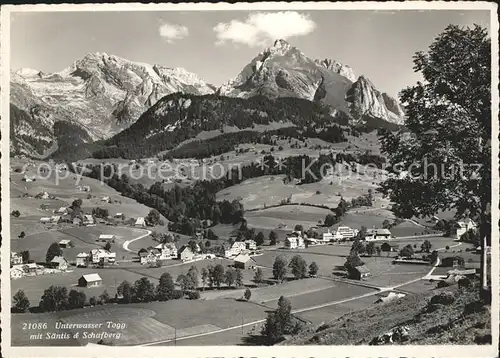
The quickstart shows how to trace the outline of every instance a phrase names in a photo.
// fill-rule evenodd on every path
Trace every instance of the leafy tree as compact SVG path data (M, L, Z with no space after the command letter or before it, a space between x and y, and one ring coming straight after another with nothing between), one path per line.
M98 218L103 218L103 219L108 217L109 215L108 209L102 208L97 207L92 210L92 215Z
M247 288L244 293L244 296L247 301L249 301L251 297L251 290L248 288Z
M281 296L278 302L278 307L276 312L277 318L283 330L283 333L287 332L289 327L290 327L291 321L291 316L292 318L291 311L292 309L290 301L283 296Z
M413 257L414 253L414 251L411 245L410 244L404 247L404 248L400 250L399 256L406 257Z
M282 256L278 256L275 260L273 266L273 277L280 282L282 282L285 280L287 273L287 263L286 259Z
M208 241L205 241L205 246L207 249L210 248L211 244L210 241L206 240Z
M278 319L276 312L269 312L264 325L261 331L261 335L265 340L268 345L272 345L276 343L282 336L283 330Z
M11 215L17 218L18 217L21 215L19 211L20 210L15 210L11 212Z
M476 25L472 28L449 25L432 43L427 53L419 52L414 56L415 70L423 75L424 80L402 91L400 95L407 117L405 126L409 133L404 139L396 133L381 131L382 150L390 163L398 163L400 168L412 168L411 173L387 179L381 186L380 191L394 203L393 210L399 217L426 216L434 215L440 210L456 209L456 217L467 215L478 219L482 247L481 264L481 286L484 292L487 283L485 247L491 239L491 140L491 40L486 29ZM460 174L450 175L450 168L461 168ZM480 169L475 164L481 164Z
M67 287L51 286L48 289L44 290L44 294L42 296L40 301L39 306L42 311L48 312L64 310L68 307L68 296Z
M14 303L14 309L18 312L25 312L29 309L30 305L29 299L27 297L22 289L19 289L13 297Z
M260 232L256 235L255 239L256 243L257 246L261 246L264 242L264 234L261 232Z
M203 287L203 291L207 283L209 274L207 269L206 268L202 268L201 273L201 278Z
M278 236L276 233L277 232L271 231L269 234L270 245L275 246L277 242Z
M312 276L316 276L319 270L319 268L316 262L312 262L309 266L309 275Z
M439 256L437 251L436 250L432 251L432 252L430 256L430 259L431 263L437 262L435 261L438 259L438 255Z
M367 255L372 256L374 255L375 251L375 243L373 242L368 242L366 246L366 251Z
M385 229L390 229L391 227L391 223L390 221L386 219L386 220L383 221L382 226Z
M294 231L298 231L302 232L304 230L302 225L301 224L297 224L296 226L295 224Z
M253 279L253 281L257 284L261 283L263 280L263 272L261 268L259 266L255 272Z
M294 255L290 261L289 266L291 269L292 274L296 277L294 278L300 279L305 278L307 275L307 264L305 260L299 255Z
M148 214L145 219L145 222L150 226L155 226L159 224L161 219L160 214L156 209L152 209Z
M172 277L169 272L164 272L160 277L158 285L156 289L156 293L158 301L166 301L172 299L173 292L175 289L175 285Z
M104 246L104 249L108 251L111 250L112 245L111 244L108 240Z
M198 246L196 241L192 240L191 239L188 243L189 248L190 248L193 253L197 253L197 248Z
M422 243L421 248L422 252L424 252L429 253L432 246L431 242L428 240L426 240Z
M187 276L189 280L189 289L192 290L196 290L199 284L198 273L196 266L192 265L188 271Z
M96 306L97 304L97 300L95 296L93 296L89 298L89 305L92 306ZM71 295L71 292L70 293Z
M188 298L191 300L195 299L199 299L200 297L201 296L199 291L195 290L196 291L190 291L188 294Z
M49 247L46 254L46 262L49 263L51 262L54 257L58 256L62 256L63 252L59 245L60 244L53 242Z
M324 226L329 227L333 226L336 222L337 221L335 216L331 214L327 214L324 221Z
M24 238L26 235L24 231L21 231L18 237L20 238Z
M362 241L358 240L355 240L352 245L351 248L350 252L352 253L361 254L365 252L365 246Z
M386 242L382 244L381 247L381 251L388 252L392 251L391 250L391 247L389 243Z
M228 287L234 286L232 285L234 284L236 277L236 272L232 269L230 269L226 271L224 277L224 281Z
M235 283L236 287L239 287L243 285L243 275L241 269L237 268L236 267L235 274Z
M132 286L129 282L125 280L117 287L117 293L122 296L122 301L125 303L130 303L132 300L134 295L134 291Z
M81 209L81 206L83 202L81 199L75 199L72 203L70 207L73 211L78 211L78 213Z
M178 276L177 277L176 282L179 287L180 287L182 292L185 293L188 291L189 291L190 285L190 280L187 276L187 275L182 274Z
M152 284L147 277L143 277L136 281L135 281L133 289L134 295L134 301L145 302L150 302L154 300L155 296L154 292L155 288L153 284Z
M352 268L364 265L364 263L359 256L359 255L354 252L351 252L349 256L346 259L344 266L347 269L352 269Z
M224 266L220 265L222 264L217 264L213 269L213 271L211 275L210 274L211 278L213 284L219 288L223 280L224 276Z
M70 309L83 308L85 305L86 300L86 296L85 293L77 290L72 289L69 293L68 298L68 308Z
M24 250L20 252L21 258L22 256L22 261L23 263L27 263L30 259L30 254L29 250Z
M107 291L108 290L104 290L100 296L99 295L99 300L100 298L101 302L105 304L109 302L110 301L110 297Z
M382 251L381 247L377 245L375 249L376 249L377 256L380 256L381 255L381 251Z

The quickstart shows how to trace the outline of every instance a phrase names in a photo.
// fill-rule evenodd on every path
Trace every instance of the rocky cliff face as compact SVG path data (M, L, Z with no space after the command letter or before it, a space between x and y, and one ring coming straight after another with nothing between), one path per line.
M299 50L283 40L277 40L273 45L257 55L235 78L227 82L217 90L222 95L247 98L259 94L274 97L297 97L314 101L319 101L326 105L330 106L332 113L336 111L342 111L350 117L353 124L362 123L365 117L372 117L395 124L402 124L404 120L404 114L397 101L386 94L381 94L369 80L362 76L357 79L352 68L331 59L319 60L312 60Z
M206 83L196 75L180 68L169 68L130 61L100 52L87 55L59 73L48 74L32 69L23 69L11 74L11 105L27 115L35 127L44 127L44 140L51 145L37 147L44 151L58 141L54 133L54 124L59 121L65 121L83 129L92 141L110 137L130 125L147 109L153 105L162 97L171 93L180 92L203 95L214 92L214 87ZM41 154L39 150L33 153L33 148L19 143L15 146L18 154ZM13 133L29 132L24 123L12 127Z

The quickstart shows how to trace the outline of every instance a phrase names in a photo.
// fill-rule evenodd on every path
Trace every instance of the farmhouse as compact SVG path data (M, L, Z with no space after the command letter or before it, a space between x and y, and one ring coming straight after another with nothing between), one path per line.
M86 192L90 192L91 191L90 186L83 186L82 190Z
M51 221L52 223L56 223L56 224L61 222L62 218L61 216L57 215L51 217Z
M82 220L80 218L76 217L75 217L72 222L73 222L73 225L78 225L78 226L82 225Z
M104 249L100 248L95 248L97 249L92 249L90 252L90 260L93 264L104 263L102 264L110 263L114 263L116 260L116 253L108 251Z
M44 217L40 218L40 223L50 223L52 219L49 217Z
M234 267L242 269L249 268L250 265L252 265L256 264L256 262L253 258L246 254L241 254L237 256L236 256L234 260Z
M245 242L234 242L230 248L229 249L225 249L225 256L227 257L231 257L239 255L241 253L246 251L246 246Z
M256 250L257 248L256 242L253 240L246 240L245 243L245 248L248 250Z
M10 275L11 279L13 279L22 278L24 275L24 270L22 266L23 265L16 265L10 268Z
M369 270L366 266L362 265L364 266L358 266L353 268L349 268L348 271L348 278L353 279L359 280L368 278L371 274Z
M111 201L109 196L106 196L102 198L101 201L108 203L110 203L110 201Z
M76 257L76 266L79 267L87 267L88 265L90 255L86 253L79 253Z
M29 263L22 266L23 269L26 274L31 274L29 275L36 273L39 268L37 264L35 263Z
M61 270L66 270L68 267L68 263L66 259L64 257L60 256L57 256L53 258L50 263L53 268Z
M365 236L365 240L368 241L383 240L387 240L391 239L392 235L390 231L387 229L367 229Z
M108 242L110 242L114 240L114 235L110 234L100 234L100 235L97 241Z
M35 197L37 199L41 199L46 200L50 198L50 195L46 192L40 193L42 192L38 193Z
M67 239L64 239L59 242L59 247L63 248L67 248L72 246L72 244L71 240Z
M452 228L452 236L456 239L460 239L461 236L470 230L476 231L478 227L476 223L472 220L470 219L466 219L462 221L458 221Z
M124 214L122 213L117 213L113 216L118 219L122 219L124 218Z
M93 225L94 223L94 218L90 215L86 214L88 215L84 215L83 220L83 225Z
M188 245L183 245L178 251L178 258L183 261L189 261L193 259L195 255L195 254Z
M176 258L178 253L177 252L177 248L174 243L164 243L156 246L155 245L155 249L159 249L162 253L162 257L166 259L171 258Z
M455 281L458 281L458 278L461 277L473 277L476 275L476 271L475 269L461 270L456 269L448 271L448 277L446 278L455 278Z
M322 234L322 241L327 242L331 242L336 241L336 237L335 234L330 231L330 229L328 229L328 231Z
M15 265L22 264L23 262L23 260L22 255L18 254L15 252L11 252L11 265Z
M464 260L462 257L456 256L449 256L451 257L446 257L442 259L441 264L442 267L454 267L463 266L464 264Z
M335 232L334 231L334 236L335 240L349 240L353 239L358 235L358 231L357 229L353 229L349 227L345 226L339 226Z
M144 227L146 226L145 222L145 218L143 217L139 217L136 219L135 226Z
M467 270L468 269L475 269L478 273L481 268L481 263L479 262L467 262L464 264L464 268Z
M492 247L488 246L486 248L486 254L489 255L491 254L491 248ZM476 253L481 253L481 249L482 250L480 246L478 246L475 250Z
M98 287L102 285L102 278L96 273L92 273L94 274L87 274L80 277L78 281L78 286L83 287L91 288L94 287Z
M305 247L304 239L302 237L301 233L297 231L294 231L286 237L284 242L285 248L290 249L304 249Z

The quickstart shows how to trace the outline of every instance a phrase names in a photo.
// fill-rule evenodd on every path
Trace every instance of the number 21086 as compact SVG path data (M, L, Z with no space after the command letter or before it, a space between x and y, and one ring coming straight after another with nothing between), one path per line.
M23 323L23 330L28 330L43 329L47 329L47 323L38 322L32 323L30 322L26 323L27 322Z

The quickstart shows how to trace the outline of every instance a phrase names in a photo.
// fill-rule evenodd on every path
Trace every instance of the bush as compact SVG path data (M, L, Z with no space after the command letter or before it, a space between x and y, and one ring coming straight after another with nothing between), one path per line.
M184 295L182 291L180 290L174 290L172 293L172 299L179 299L183 298Z
M26 235L24 231L22 231L19 235L18 237L20 238L24 238Z
M200 297L200 292L198 291L190 291L188 294L188 298L192 300L195 299L199 299Z
M17 218L18 217L21 215L19 211L17 210L13 210L15 211L12 211L11 215Z
M433 304L437 304L448 305L454 302L456 300L455 299L454 295L450 292L448 292L446 291L432 297L430 303Z

